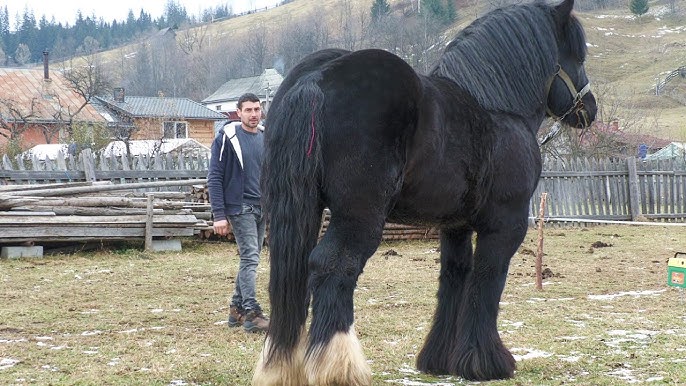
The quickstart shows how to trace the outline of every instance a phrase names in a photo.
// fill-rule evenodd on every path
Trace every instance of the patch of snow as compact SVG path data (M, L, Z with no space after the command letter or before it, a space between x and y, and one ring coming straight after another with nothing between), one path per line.
M99 330L95 330L93 331L85 331L80 334L83 336L87 336L98 335L102 333L103 332Z
M408 374L419 374L420 372L406 364L404 364L402 365L404 366L397 370L401 373Z
M456 384L452 382L448 383L439 382L437 383L429 383L418 381L406 379L388 380L385 382L390 383L408 386L453 386Z
M0 343L16 343L25 342L28 340L24 338L19 338L21 339L0 339Z
M572 341L574 341L587 339L587 337L585 336L561 336L556 338L559 340Z
M610 372L609 375L614 376L618 378L623 380L628 383L636 383L641 382L633 375L634 371L628 368L620 368Z
M12 367L17 364L20 363L20 360L11 358L1 358L0 361L0 370L3 370Z
M619 297L627 296L631 296L635 298L646 296L658 296L662 294L662 293L666 291L665 289L661 290L653 290L637 291L633 291L621 292L616 294L598 295L588 295L587 298L591 300L613 300Z
M523 348L514 348L509 351L513 352L513 356L516 361L520 361L528 359L543 357L543 358L551 356L552 354L539 350L535 349ZM517 354L514 354L514 352L525 352L521 355Z

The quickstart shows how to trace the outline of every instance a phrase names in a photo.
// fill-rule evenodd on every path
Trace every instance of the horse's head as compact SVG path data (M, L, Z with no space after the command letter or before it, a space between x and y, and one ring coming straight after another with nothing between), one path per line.
M547 82L547 101L546 110L548 115L554 119L559 120L573 127L583 128L587 127L594 121L597 110L596 100L590 90L590 84L585 71L584 64L586 57L586 44L584 32L578 20L572 13L574 0L565 0L554 8L554 17L557 25L558 37L558 63L553 74Z

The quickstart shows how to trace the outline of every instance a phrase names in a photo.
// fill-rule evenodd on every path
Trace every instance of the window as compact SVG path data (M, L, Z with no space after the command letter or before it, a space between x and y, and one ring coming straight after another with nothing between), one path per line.
M163 123L163 138L166 139L184 138L188 138L187 123L185 122L179 122L169 121Z
M221 111L222 105L216 105L216 109L217 111Z

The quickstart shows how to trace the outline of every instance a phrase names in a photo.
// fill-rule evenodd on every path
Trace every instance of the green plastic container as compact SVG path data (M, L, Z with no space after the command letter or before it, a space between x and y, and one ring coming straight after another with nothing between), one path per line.
M667 284L670 286L686 288L686 257L681 258L676 256L682 255L686 256L686 253L681 252L677 252L674 257L669 259L668 264L668 275Z

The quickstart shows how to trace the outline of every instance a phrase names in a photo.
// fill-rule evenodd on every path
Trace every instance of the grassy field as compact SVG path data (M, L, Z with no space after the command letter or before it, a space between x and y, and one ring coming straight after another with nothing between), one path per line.
M135 248L51 256L40 259L0 260L0 385L248 385L264 337L226 326L229 299L238 260L234 243L202 243L185 241L183 253L146 254ZM539 385L568 384L607 385L642 383L681 385L686 379L686 300L683 292L666 285L667 260L677 251L686 251L686 234L683 227L606 226L585 228L547 228L545 232L544 291L535 290L533 273L536 232L531 230L519 252L513 257L508 282L501 303L499 323L502 339L519 361L515 379L488 383L495 385ZM439 266L436 241L383 243L359 280L356 296L356 326L377 385L448 385L469 383L456 378L427 376L416 372L413 364L432 319ZM259 297L266 307L267 253L258 275Z

